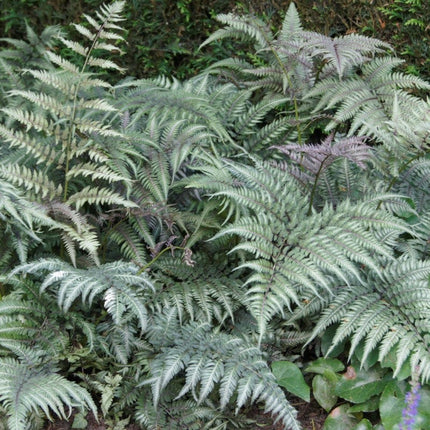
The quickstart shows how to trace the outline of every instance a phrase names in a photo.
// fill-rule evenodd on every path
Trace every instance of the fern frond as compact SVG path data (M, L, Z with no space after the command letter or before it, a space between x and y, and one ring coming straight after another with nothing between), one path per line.
M214 320L222 323L228 318L235 320L235 312L243 302L245 292L239 279L235 278L223 264L215 264L197 254L195 258L195 264L192 268L179 259L162 259L157 265L160 271L157 275L158 284L163 287L157 291L153 298L154 305L164 303L166 307L176 308L179 319L182 323L189 320L204 321L210 323ZM175 274L175 280L171 279L171 273Z
M286 13L283 21L279 39L287 41L295 38L298 36L300 36L303 30L299 14L296 7L294 2L291 2L289 7Z
M19 186L33 191L38 194L43 198L48 196L52 199L57 198L61 195L62 189L61 185L57 185L55 182L48 179L43 171L30 170L24 166L9 164L2 164L0 167L0 175L9 181Z
M395 376L407 359L410 363L412 369L420 369L421 376L425 382L430 378L430 351L428 347L428 340L430 328L427 324L430 306L430 290L428 284L428 278L430 271L430 267L427 261L422 262L411 259L394 261L387 264L375 283L375 274L370 272L365 283L344 288L333 299L328 301L313 332L312 339L332 324L339 324L332 342L332 348L347 338L351 339L350 356L359 344L365 342L363 363L369 353L375 349L379 350L379 360L383 360L388 354L394 350L396 355Z
M256 42L258 49L262 49L268 47L268 42L272 40L273 36L269 28L263 21L256 17L250 16L239 16L229 13L231 14L221 14L217 15L217 19L228 27L216 31L204 42L199 46L201 48L215 40L233 37L239 38L243 40Z
M285 398L283 393L277 385L259 350L241 339L227 334L211 332L207 325L193 323L181 327L169 317L168 324L159 322L152 327L150 341L164 348L164 352L159 353L151 363L151 378L144 384L151 384L155 406L158 402L162 392L172 379L185 368L185 384L177 396L179 397L191 392L198 404L202 403L214 389L217 384L220 388L220 407L224 409L236 392L236 413L248 402L263 401L266 406L266 412L271 412L283 424L284 428L301 429L296 419L296 412Z
M8 418L8 427L12 430L23 430L27 428L28 417L31 412L43 411L50 420L52 412L60 418L67 419L70 415L73 407L90 410L97 415L97 409L91 397L87 391L75 383L67 380L54 372L53 370L41 367L33 367L12 358L2 358L0 362L0 399L6 407Z
M399 64L399 60L391 57L376 58L362 66L362 76L352 76L339 82L337 78L327 78L316 84L314 88L310 90L306 97L322 96L313 111L317 111L322 108L330 109L338 105L334 119L327 127L328 130L335 128L338 124L355 117L351 133L358 131L364 134L364 130L360 128L364 122L366 125L370 123L383 127L384 122L389 120L392 107L395 97L400 97L407 103L413 99L405 93L398 92L397 88L407 88L416 87L422 89L430 89L430 84L416 77L412 77L399 73L392 73L392 68Z
M56 148L39 139L35 139L28 134L17 130L12 131L12 130L1 125L0 126L0 134L11 147L16 147L25 150L26 154L30 154L35 157L37 163L55 163L59 158ZM41 119L38 121L39 125L45 121ZM28 118L22 120L28 122Z
M79 164L70 169L67 174L67 177L72 178L80 176L87 177L91 177L92 180L96 181L100 179L104 180L110 183L115 182L124 182L125 176L119 175L114 172L107 166L102 166L102 167L89 163Z
M393 187L400 194L408 196L412 199L418 212L425 211L429 208L430 198L429 182L430 180L430 159L422 157L415 160L408 164L408 168L403 171Z
M98 267L86 269L78 269L56 259L45 259L17 266L11 274L23 273L36 274L40 275L48 272L40 288L43 291L56 286L58 305L67 312L80 295L83 303L91 305L96 296L100 296L103 292L106 309L111 314L115 321L120 321L123 313L128 309L139 321L143 330L147 324L146 311L142 293L148 289L153 290L152 282L144 275L137 274L137 268L130 264L121 262L105 264Z
M302 32L302 36L306 41L304 44L304 49L310 49L312 57L321 56L323 61L327 63L326 69L330 67L336 71L340 80L353 66L357 66L367 62L369 54L373 55L384 52L392 47L388 44L380 40L357 34L351 34L333 38L314 32Z
M92 186L88 186L80 191L73 194L68 198L67 203L74 206L77 210L86 204L102 204L119 205L125 207L136 207L135 203L126 199L118 193L114 192L107 188L103 188Z
M371 267L375 272L381 274L378 260L372 254L376 253L387 258L391 258L390 244L381 243L378 233L387 227L397 231L397 236L409 228L390 213L376 209L376 202L372 201L355 204L345 201L335 209L327 206L318 214L307 211L307 203L290 176L266 163L258 163L255 168L230 163L226 164L233 179L229 185L223 184L223 189L212 194L214 197L223 196L252 211L253 215L245 216L218 232L213 239L227 235L237 235L243 239L231 252L245 251L255 258L244 261L238 268L250 269L252 274L246 282L248 289L247 305L258 322L260 337L265 333L267 323L275 314L283 314L285 307L291 309L292 302L299 304L298 295L299 287L307 289L318 295L319 288L325 288L330 292L330 276L334 275L345 282L350 282L350 277L360 280L361 274L357 263ZM216 175L212 181L212 188L218 189Z
M54 97L43 93L39 93L32 91L28 90L24 91L20 90L12 90L8 93L12 96L19 96L33 103L37 106L42 108L48 111L57 116L69 116L72 111L72 106L63 103L58 100Z
M303 145L293 144L281 146L272 146L288 156L302 167L308 172L315 176L317 180L330 166L335 160L341 158L348 159L364 169L367 165L366 161L370 159L370 147L364 144L365 138L356 136L347 138L340 139L333 143L334 134L331 134L319 144L314 145L310 144Z

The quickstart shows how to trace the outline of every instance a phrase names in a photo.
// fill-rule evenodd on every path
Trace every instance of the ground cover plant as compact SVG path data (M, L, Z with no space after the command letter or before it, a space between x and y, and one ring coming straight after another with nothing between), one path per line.
M40 36L28 29L28 41L9 39L10 49L1 50L0 177L1 292L0 311L0 408L4 427L14 430L43 427L55 417L70 420L75 428L87 428L90 412L112 428L125 428L130 422L147 429L216 429L253 428L257 404L284 429L302 429L290 396L310 401L311 395L327 412L325 429L373 429L428 428L428 409L418 404L429 402L430 353L429 226L429 102L417 95L430 89L426 80L397 71L401 61L386 42L356 34L332 37L305 30L292 2L277 33L255 15L219 14L221 26L201 47L202 51L213 42L246 43L255 48L242 57L237 51L182 82L168 76L140 80L128 77L114 57L124 49L123 2L114 2L84 16L86 24L74 24L80 40L73 40L57 27L50 27ZM107 79L110 70L125 76L114 84ZM63 56L65 46L73 55Z

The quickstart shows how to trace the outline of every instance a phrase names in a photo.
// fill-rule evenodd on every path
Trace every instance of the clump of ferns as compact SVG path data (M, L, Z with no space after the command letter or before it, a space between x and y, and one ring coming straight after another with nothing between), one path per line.
M39 84L35 89L10 89L9 94L12 99L25 101L24 108L10 105L1 110L11 119L0 126L0 135L12 148L1 168L0 175L24 190L31 199L47 205L52 218L59 218L64 227L61 233L63 245L72 261L76 262L76 245L90 255L93 260L97 260L98 239L96 233L80 209L102 205L126 207L136 206L127 199L125 191L130 181L131 160L127 152L128 146L123 134L113 129L97 112L108 114L117 110L103 97L94 96L94 91L109 89L111 85L96 77L96 70L121 69L114 62L100 57L100 53L118 51L116 42L122 40L120 22L123 3L117 2L110 6L102 7L97 21L86 15L89 28L76 24L75 28L88 42L88 47L60 36L59 40L77 55L83 58L83 64L81 68L51 51L46 51L46 56L51 65L48 69L25 69ZM123 151L113 143L119 139L123 141ZM30 103L31 109L25 108Z

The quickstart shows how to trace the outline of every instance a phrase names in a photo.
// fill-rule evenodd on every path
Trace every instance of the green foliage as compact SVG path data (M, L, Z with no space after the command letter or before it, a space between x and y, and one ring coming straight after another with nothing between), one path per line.
M124 70L113 60L123 43L123 2L114 2L74 24L75 39L51 28L39 38L29 30L29 44L11 39L0 57L2 74L0 140L0 235L5 245L1 252L0 305L0 402L13 430L42 427L42 420L75 416L74 426L85 426L87 410L119 429L134 421L144 428L232 429L254 427L255 403L263 403L266 411L286 429L302 428L288 399L290 393L309 400L309 386L301 373L303 348L316 358L307 368L315 398L328 413L326 428L369 428L380 419L362 414L380 408L383 423L389 391L388 379L399 384L413 373L424 385L430 378L429 277L429 104L413 92L430 88L427 81L396 70L400 63L386 42L356 34L328 36L305 30L292 2L278 32L254 15L223 14L218 17L223 26L201 45L202 52L221 40L238 49L184 82L169 76L150 79L114 79ZM186 22L192 22L191 1L176 2ZM354 377L340 374L349 358ZM350 403L336 407L339 398ZM241 55L243 44L251 48Z
M278 384L283 387L289 392L299 397L308 402L310 401L310 388L306 383L304 379L301 371L299 367L295 364L291 362L287 361L277 361L272 364L272 370L274 374Z
M387 26L398 29L392 38L395 45L399 47L399 52L408 60L407 70L415 75L430 76L430 70L429 50L430 34L428 25L430 14L425 1L421 0L395 0L380 8L383 15L388 18Z
M213 18L220 13L227 14L233 10L271 20L273 28L278 28L291 0L271 0L263 2L255 0L238 1L228 0L216 0L209 2L198 0L187 0L172 2L165 0L133 0L126 3L124 13L127 20L125 24L129 45L123 61L130 74L139 78L160 75L173 75L181 79L192 77L215 60L225 58L226 50L223 45L215 44L208 50L201 52L197 48L207 35L217 28ZM302 0L296 4L305 27L328 36L353 33L369 35L391 43L407 60L404 69L429 79L428 53L429 30L427 24L429 20L428 10L424 0L374 0L370 3L359 0ZM54 0L49 3L41 0L3 0L2 16L0 20L0 33L9 38L21 39L25 35L27 23L37 33L41 33L46 27L55 24L65 25L79 20L83 12L96 9L102 4L102 0L75 0L72 4L65 0ZM240 49L252 56L247 45L242 43ZM63 55L69 56L74 54L60 47Z
M402 421L402 411L406 406L405 397L409 384L402 380L393 378L392 372L368 360L369 367L358 368L357 354L352 360L352 364L346 368L339 359L327 358L321 358L309 363L305 369L306 373L316 374L312 377L313 396L317 401L329 414L324 424L324 429L339 429L347 425L357 425L357 429L371 429L375 428L369 420L376 421L371 415L379 411L379 422L383 424L384 429L399 429ZM427 385L419 389L421 398L416 419L417 428L425 428L428 424L429 415L425 406L430 392Z

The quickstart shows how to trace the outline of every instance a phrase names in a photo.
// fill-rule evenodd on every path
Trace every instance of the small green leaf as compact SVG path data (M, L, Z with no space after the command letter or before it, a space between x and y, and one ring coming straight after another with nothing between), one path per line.
M405 405L404 401L406 392L406 384L403 382L393 381L387 384L381 396L379 409L382 422L385 430L391 430L398 429L398 425L401 419L403 409Z
M362 419L352 430L372 430L373 428L373 426L370 421L366 419Z
M343 404L343 405L336 407L329 415L324 423L323 430L344 430L353 429L358 422L358 420L352 415L348 414L349 404Z
M321 407L323 407L327 412L331 410L334 405L336 404L338 397L335 393L336 381L329 380L324 376L320 375L316 375L312 381L313 395L314 397Z
M272 371L277 381L277 383L291 393L299 397L307 402L311 401L310 400L310 388L304 380L303 375L301 371L296 364L288 361L277 361L272 364Z
M380 397L379 396L375 396L370 399L362 403L357 404L352 406L349 410L349 412L353 413L362 412L373 412L378 410L379 406L379 401Z
M88 423L85 417L87 416L82 412L80 412L74 416L72 427L72 429L86 429L88 425Z
M382 392L388 382L383 377L383 372L374 369L364 370L356 370L353 366L349 366L347 370L338 383L336 387L336 394L344 399L354 403L362 403L368 400L372 397Z
M73 419L72 429L86 429L88 425L88 422L85 417L86 417L86 414L82 412L80 412L74 416Z
M326 358L322 357L317 359L318 360L313 361L306 367L305 372L313 373L317 373L322 375L328 370L335 372L339 372L344 370L345 366L340 360L332 358Z
M406 394L410 389L410 385L402 381L391 381L385 388L381 396L379 409L382 422L385 430L398 430L402 417L402 410L406 407L405 398ZM418 405L418 414L416 418L416 423L415 428L418 430L430 429L430 390L427 388L420 388L420 401Z

